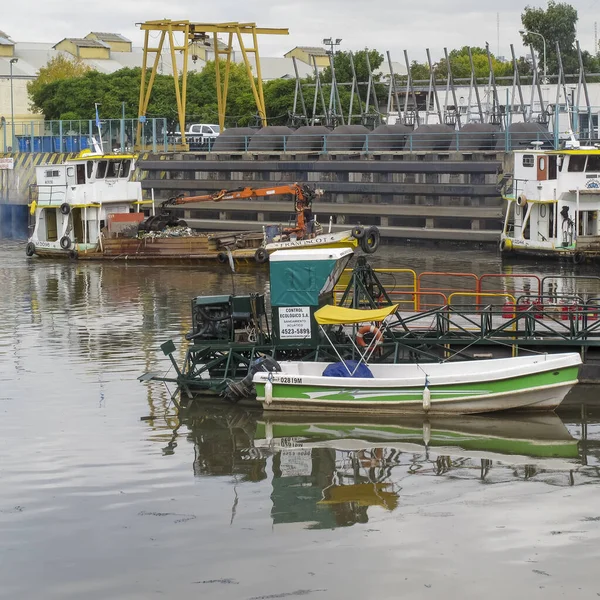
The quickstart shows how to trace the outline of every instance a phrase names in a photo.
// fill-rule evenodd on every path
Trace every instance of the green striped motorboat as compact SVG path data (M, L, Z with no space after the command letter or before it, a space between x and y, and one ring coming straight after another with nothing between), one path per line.
M369 364L373 378L339 377L322 376L325 369L331 363L291 361L280 361L281 371L272 373L259 372L253 378L258 400L267 411L325 411L347 413L372 411L376 414L411 413L450 414L470 414L519 409L551 411L557 408L571 388L577 383L581 357L576 353L562 353L495 359L440 363L404 364Z

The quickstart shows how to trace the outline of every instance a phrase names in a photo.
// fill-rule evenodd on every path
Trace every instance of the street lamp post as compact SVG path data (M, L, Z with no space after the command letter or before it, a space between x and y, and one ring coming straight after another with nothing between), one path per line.
M333 48L335 47L333 46L338 46L341 44L342 40L341 38L336 38L335 41L332 37L323 39L323 44L330 47L330 50L327 52L333 56L334 52Z
M329 55L331 72L331 87L329 103L329 116L328 120L330 123L334 112L335 97L337 92L337 84L335 76L334 59L334 47L340 45L342 41L341 37L334 40L332 37L323 39L323 44L331 48L326 52Z
M18 58L13 58L9 61L10 69L10 97L11 103L11 130L12 134L11 141L12 151L15 152L15 134L14 111L14 104L13 81L13 65L18 62Z
M540 33L527 30L521 30L518 32L522 35L528 34L537 35L542 38L543 44L543 60L544 64L543 73L543 83L546 84L548 83L547 74L546 48L546 41L544 36Z

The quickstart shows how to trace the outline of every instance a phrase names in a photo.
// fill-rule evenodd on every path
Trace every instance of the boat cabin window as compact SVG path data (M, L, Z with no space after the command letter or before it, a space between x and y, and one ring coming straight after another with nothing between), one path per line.
M533 167L534 165L534 155L529 154L525 154L524 156L523 154L523 159L522 163L524 167Z
M107 170L106 174L106 178L114 178L118 177L121 164L121 161L109 161Z
M131 160L127 159L126 159L122 161L122 164L120 176L125 178L129 177L129 174L131 166Z
M589 172L600 172L600 155L589 155L587 160L586 171Z
M131 160L116 160L114 161L109 161L107 171L106 178L119 178L128 177L130 169L131 164Z
M96 179L102 179L105 177L107 168L107 161L99 161L97 164Z
M92 176L93 168L93 161L89 161L86 163L87 173L87 177L89 180Z
M85 164L78 164L76 167L76 174L77 172L76 183L79 184L85 184Z
M44 177L47 178L51 178L58 177L61 175L60 174L59 170L46 170L44 173Z
M585 155L571 155L569 159L568 170L570 172L583 172L585 167L586 157Z
M547 157L548 159L548 179L556 179L557 177L557 157L551 155Z

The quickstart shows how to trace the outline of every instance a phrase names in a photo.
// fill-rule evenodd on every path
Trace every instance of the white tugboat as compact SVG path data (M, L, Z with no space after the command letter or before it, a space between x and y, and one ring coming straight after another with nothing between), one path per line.
M34 217L34 228L26 248L26 255L31 256L36 255L44 257L75 257L84 252L96 252L102 245L102 233L108 225L108 215L140 213L143 202L140 182L131 180L135 167L135 157L131 155L107 155L84 150L78 157L61 164L49 164L36 167L36 180L30 212Z
M507 205L500 245L503 255L512 253L533 256L567 258L577 264L586 260L600 257L600 233L598 216L600 209L600 149L596 147L583 147L573 139L564 150L542 150L539 143L532 148L514 152L514 172L512 192L504 195Z

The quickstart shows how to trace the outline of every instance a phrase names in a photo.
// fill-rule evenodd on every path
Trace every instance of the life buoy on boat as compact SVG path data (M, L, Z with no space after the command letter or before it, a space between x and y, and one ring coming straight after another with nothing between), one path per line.
M368 344L364 338L364 334L372 334L375 340L375 346L383 344L383 334L379 328L373 325L366 325L359 328L356 337L356 342L358 346L367 348Z

